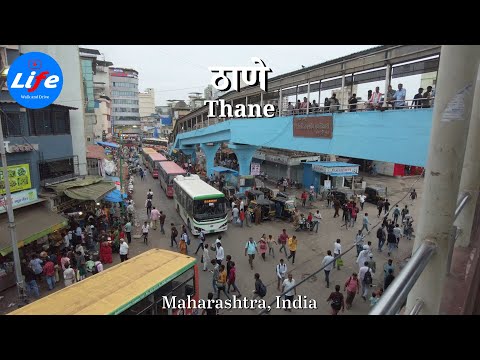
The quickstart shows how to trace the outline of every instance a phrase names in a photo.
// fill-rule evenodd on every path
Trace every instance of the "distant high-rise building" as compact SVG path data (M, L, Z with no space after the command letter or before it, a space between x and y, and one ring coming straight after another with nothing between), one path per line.
M109 70L110 72L110 80L112 100L112 122L113 132L116 133L120 132L125 133L137 134L141 133L140 124L138 82L138 72L132 69L126 68L111 67Z
M152 88L147 88L144 93L140 93L138 94L139 100L139 109L140 117L142 118L150 116L155 113L155 96L154 89Z

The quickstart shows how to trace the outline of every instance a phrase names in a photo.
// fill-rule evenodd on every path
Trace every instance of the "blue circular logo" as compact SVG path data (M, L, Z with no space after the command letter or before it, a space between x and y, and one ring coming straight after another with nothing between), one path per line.
M38 52L29 52L17 58L10 67L7 77L7 84L10 94L16 102L26 108L37 109L46 107L54 102L60 94L63 86L63 76L61 68L55 60L50 56L44 53Z

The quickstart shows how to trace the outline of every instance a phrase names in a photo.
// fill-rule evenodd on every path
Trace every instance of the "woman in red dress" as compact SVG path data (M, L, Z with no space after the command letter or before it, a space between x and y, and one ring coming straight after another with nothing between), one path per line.
M108 264L112 263L112 253L111 242L109 241L105 241L100 244L100 261L104 264Z

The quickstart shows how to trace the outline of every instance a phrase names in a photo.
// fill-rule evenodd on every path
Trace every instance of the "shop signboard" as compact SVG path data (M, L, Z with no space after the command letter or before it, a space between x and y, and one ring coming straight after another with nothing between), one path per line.
M313 171L325 174L326 175L332 175L346 173L354 173L358 174L358 170L359 168L357 164L357 166L337 167L328 167L321 165L313 165L312 168Z
M38 197L37 190L35 189L31 189L19 192L13 193L12 194L13 207L14 209L21 206L24 206L37 201ZM6 212L6 197L0 197L0 213Z
M10 190L12 193L32 188L31 182L29 164L20 164L18 165L12 165L7 167L8 171ZM3 176L3 171L0 171L0 195L4 195L6 192L5 188L5 184Z
M251 175L258 176L256 175L260 175L260 165L261 164L257 163L252 162L251 165Z
M328 139L332 139L333 135L333 117L330 115L323 115L321 116L295 116L293 120L293 136L296 137L319 138Z

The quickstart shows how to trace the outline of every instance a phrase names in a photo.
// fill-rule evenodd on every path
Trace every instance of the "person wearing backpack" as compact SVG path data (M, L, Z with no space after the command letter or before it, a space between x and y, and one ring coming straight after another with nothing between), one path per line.
M335 288L335 292L332 292L328 298L327 301L328 303L329 301L332 309L332 315L338 315L338 313L341 309L343 313L345 309L345 304L343 295L340 291L340 285L336 285Z
M147 199L145 203L145 207L147 210L147 216L149 219L151 215L152 205L152 201L151 199Z
M276 265L276 275L278 280L277 283L277 290L280 291L280 284L282 284L285 279L285 276L287 272L287 265L284 263L284 259L280 259L280 263Z
M353 273L346 282L344 286L345 287L344 289L347 293L347 297L345 302L347 310L351 308L354 299L356 294L359 294L360 286L358 278L357 273Z
M152 200L153 198L153 193L151 189L150 188L147 194L147 199L148 199Z
M360 268L359 272L359 276L362 287L362 298L366 301L368 293L368 290L372 284L373 280L373 276L372 271L368 266L367 260L364 264L364 266Z
M255 289L253 292L253 299L260 297L262 300L264 296L266 296L267 291L266 287L263 283L260 278L260 275L257 273L254 274L255 284Z

